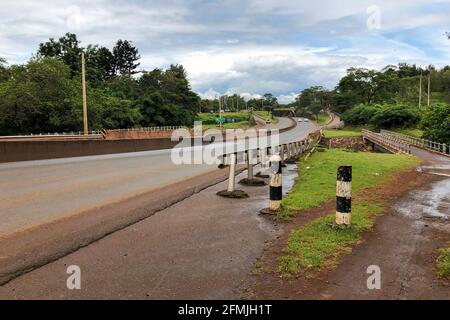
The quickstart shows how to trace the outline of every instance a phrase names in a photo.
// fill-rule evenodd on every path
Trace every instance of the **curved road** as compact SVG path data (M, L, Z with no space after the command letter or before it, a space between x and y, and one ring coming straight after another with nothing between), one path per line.
M129 198L171 184L188 179L207 172L217 170L217 165L174 165L171 160L171 149L145 152L47 160L32 161L0 164L0 237L38 225ZM286 143L306 136L317 128L313 122L300 122L295 128L280 134L280 142ZM281 118L277 125L281 127L286 125L290 120L286 118Z

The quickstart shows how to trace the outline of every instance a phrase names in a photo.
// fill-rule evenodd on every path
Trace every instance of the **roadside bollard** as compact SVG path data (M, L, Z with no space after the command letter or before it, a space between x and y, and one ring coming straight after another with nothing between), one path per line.
M342 225L347 226L351 226L351 200L352 178L352 166L339 166L337 172L337 176L336 199L336 224L340 226Z
M247 150L247 160L246 158L247 164L247 178L245 178L239 181L239 184L250 186L263 186L266 184L263 180L255 178L253 175L253 164L254 166L253 160L253 156L254 154L252 149Z
M225 190L217 192L217 195L224 197L231 198L246 198L249 196L244 191L240 190L235 190L235 180L237 156L235 152L230 155L230 160L229 173L227 190Z
M281 158L278 154L274 154L270 159L271 174L270 175L269 207L261 210L260 213L263 214L276 214L280 210L282 197L282 173Z

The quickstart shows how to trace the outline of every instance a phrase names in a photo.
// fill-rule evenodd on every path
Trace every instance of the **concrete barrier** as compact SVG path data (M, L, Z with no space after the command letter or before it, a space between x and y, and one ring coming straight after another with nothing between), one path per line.
M0 163L23 161L74 157L121 153L145 151L164 149L169 149L177 145L180 142L173 142L169 139L165 138L157 138L153 139L136 139L114 140L80 140L58 141L0 141Z

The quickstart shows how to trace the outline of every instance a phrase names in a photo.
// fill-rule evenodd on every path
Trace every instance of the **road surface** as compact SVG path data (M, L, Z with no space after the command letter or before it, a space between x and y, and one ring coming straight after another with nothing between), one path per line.
M212 171L217 170L217 165L174 165L171 160L171 149L145 152L35 161L0 164L0 237L5 237L19 231L100 207L107 204L121 201L131 197ZM317 127L311 122L301 122L293 129L280 134L280 142L289 142L295 139L305 136ZM284 126L291 120L282 117L277 125Z

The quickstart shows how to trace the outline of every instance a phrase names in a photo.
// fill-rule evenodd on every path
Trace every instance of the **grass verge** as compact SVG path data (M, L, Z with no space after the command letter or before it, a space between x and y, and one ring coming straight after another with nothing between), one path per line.
M420 163L420 158L407 155L396 155L346 151L339 149L333 149L315 153L308 160L300 162L299 169L299 179L289 194L283 199L282 206L283 210L277 217L282 220L289 220L299 211L315 207L335 197L336 187L336 172L339 165L353 165L353 179L352 186L354 194L366 188L375 186L384 182L388 178L390 173L408 169ZM278 271L284 274L293 274L303 271L308 276L324 268L335 266L342 253L351 251L351 246L359 241L362 231L372 228L374 219L382 210L381 203L374 200L358 200L353 202L352 215L352 227L343 229L332 227L335 216L334 212L327 216L319 218L300 228L292 231L282 255L279 260Z
M284 255L280 257L278 271L284 274L294 274L300 271L304 272L306 276L310 276L315 272L324 268L331 268L337 265L339 257L343 252L351 252L351 246L359 241L362 232L371 228L374 222L374 217L382 211L382 207L376 204L372 204L365 201L359 201L353 205L352 212L352 227L341 229L332 226L335 219L335 214L331 214L325 217L317 219L299 229L292 231L289 237L287 245L284 250Z
M361 132L345 130L324 130L323 133L325 138L330 138L349 137L359 137L361 136Z
M401 133L412 136L416 137L421 138L423 134L423 130L422 130L415 128L406 128L402 129L398 128L397 129L393 129L393 131Z
M436 261L437 272L439 276L445 278L449 278L450 280L450 246L448 247L439 249L439 255Z
M279 216L282 219L288 219L293 216L296 212L317 206L335 197L337 167L340 165L353 165L353 183L352 181L353 194L381 182L388 177L390 173L403 169L412 167L420 163L420 159L416 157L408 155L396 155L376 153L358 152L348 151L340 149L334 149L328 150L324 149L323 152L317 152L307 159L306 161L302 160L299 165L299 178L290 193L283 199L282 204L283 209Z

